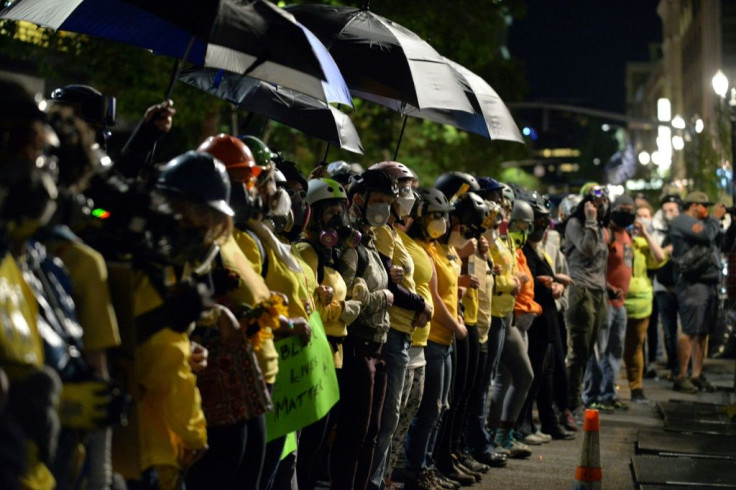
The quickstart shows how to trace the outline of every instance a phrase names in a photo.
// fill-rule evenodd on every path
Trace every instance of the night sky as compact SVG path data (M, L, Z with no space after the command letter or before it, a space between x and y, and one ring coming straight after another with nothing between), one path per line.
M529 88L526 100L565 103L618 112L625 111L625 62L630 61L649 61L649 43L661 41L661 22L656 12L657 0L527 0L527 12L525 18L514 23L510 29L508 46L512 57L524 62Z

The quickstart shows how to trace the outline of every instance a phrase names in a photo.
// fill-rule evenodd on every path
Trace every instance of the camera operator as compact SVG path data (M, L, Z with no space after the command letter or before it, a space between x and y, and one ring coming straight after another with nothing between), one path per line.
M726 208L722 205L717 206L709 217L709 209L713 204L705 193L700 191L692 191L685 196L683 207L684 212L672 220L670 232L673 248L672 258L675 263L676 280L675 289L682 326L682 333L679 338L679 375L674 381L674 390L695 394L698 390L713 391L713 387L702 374L703 361L710 331L715 323L718 303L718 295L717 288L721 278L721 262L719 244L721 237L720 221L726 213ZM692 360L692 377L687 376L688 363Z

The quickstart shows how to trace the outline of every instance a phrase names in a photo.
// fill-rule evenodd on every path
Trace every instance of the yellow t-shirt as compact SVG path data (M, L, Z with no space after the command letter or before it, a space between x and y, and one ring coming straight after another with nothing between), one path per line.
M22 274L11 254L7 252L0 263L0 365L5 371L11 383L39 370L43 363L43 344L37 329L38 308L35 297L23 278ZM18 476L23 488L43 490L55 488L55 481L48 467L39 461L37 447L28 441L25 462L26 467L25 474Z
M297 260L301 266L302 271L295 271L291 269L278 257L274 251L263 243L268 259L265 281L270 289L284 294L288 300L288 311L289 317L301 317L308 319L311 313L315 308L313 297L316 281L310 268L302 261ZM300 258L291 250L296 260Z
M241 285L228 293L229 298L238 303L243 303L252 306L270 298L270 291L263 278L254 269L250 260L232 235L226 241L222 246L220 251L223 264L226 268L237 273L241 280ZM254 352L266 383L273 384L278 373L278 354L275 348L273 338L264 338L260 348ZM247 235L249 240L240 241L242 245L255 247L255 257L261 257L256 244L249 235L239 230L238 234ZM263 327L270 333L270 327Z
M341 319L347 292L347 287L343 278L336 270L325 265L323 272L324 276L320 285L328 286L333 289L333 300L328 306L321 303L315 292L314 301L323 323L326 334L331 337L347 337L347 326ZM318 261L318 256L313 247L308 242L298 242L294 246L304 261L317 277ZM337 348L330 342L336 369L342 368L343 354L342 345L338 343Z
M514 254L504 239L500 237L491 243L490 251L492 259L495 265L501 265L501 273L495 276L495 287L492 299L492 316L503 318L509 315L514 310L515 298L511 293L516 285L514 278L516 274L516 259Z
M163 328L136 347L136 378L141 389L141 397L138 403L139 424L141 449L140 462L142 471L156 465L179 467L179 459L182 449L202 449L207 443L205 418L201 408L201 400L195 376L191 370L188 360L191 353L191 346L187 333L176 332L168 328ZM137 274L134 293L134 316L140 316L163 302L145 274Z
M90 247L78 241L66 240L60 240L55 243L54 254L61 259L68 270L72 285L72 295L76 308L78 320L83 329L83 342L85 350L93 351L104 350L118 346L121 342L117 321L110 297L107 281L109 275L103 256Z
M253 269L259 276L262 275L262 269L263 259L261 256L259 248L254 238L248 232L235 228L234 227L232 235L234 239L249 262L250 262Z
M491 322L493 288L495 283L488 261L482 258L476 254L473 258L475 259L475 273L479 280L478 297L478 307L477 320L476 324L478 328L479 338L479 343L483 344L487 341L490 328Z
M376 247L380 254L392 258L392 265L403 267L404 273L404 277L400 285L412 293L417 293L414 275L415 266L413 260L406 247L400 235L391 227L386 225L372 229L376 237ZM410 333L413 331L412 322L415 316L415 312L393 305L389 309L389 316L391 328L404 333Z
M432 262L426 250L402 231L397 229L397 233L412 259L414 266L413 278L416 285L416 293L422 296L426 305L433 309L433 301L429 286L434 270ZM415 328L412 333L412 346L426 346L428 337L430 332L430 324L428 323L424 328Z
M457 316L458 310L458 278L460 270L460 263L454 248L444 245L423 242L419 242L433 260L437 276L437 282L438 292L449 312L453 317ZM453 338L453 332L449 329L442 325L433 318L430 323L430 331L428 339L434 342L446 345L451 345Z

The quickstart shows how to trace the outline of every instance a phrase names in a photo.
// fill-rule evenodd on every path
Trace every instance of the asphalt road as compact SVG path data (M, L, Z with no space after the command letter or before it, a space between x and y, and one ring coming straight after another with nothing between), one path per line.
M650 399L650 404L629 404L629 410L618 410L612 414L600 414L600 449L603 487L607 489L629 489L635 487L629 464L631 456L635 455L635 445L638 429L661 429L664 423L656 408L655 401L685 400L709 403L733 403L736 399L733 393L720 389L715 393L681 394L672 390L672 383L664 379L644 379L644 393ZM483 480L468 489L530 489L539 490L572 488L576 467L579 462L583 436L579 431L574 441L553 441L544 445L532 447L533 455L529 460L510 460L506 468L492 470L484 476ZM719 386L732 388L734 376L734 359L708 359L705 372L710 381ZM628 402L630 394L623 369L619 378L619 399ZM662 377L667 373L660 371Z

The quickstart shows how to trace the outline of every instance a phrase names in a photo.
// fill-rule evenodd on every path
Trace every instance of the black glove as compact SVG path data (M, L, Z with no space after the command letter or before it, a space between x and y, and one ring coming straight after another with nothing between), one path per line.
M189 327L191 323L197 321L200 317L202 312L213 307L212 297L211 292L206 285L190 280L180 282L177 286L176 286L167 302L167 308L171 323L171 328L178 332L185 332Z

